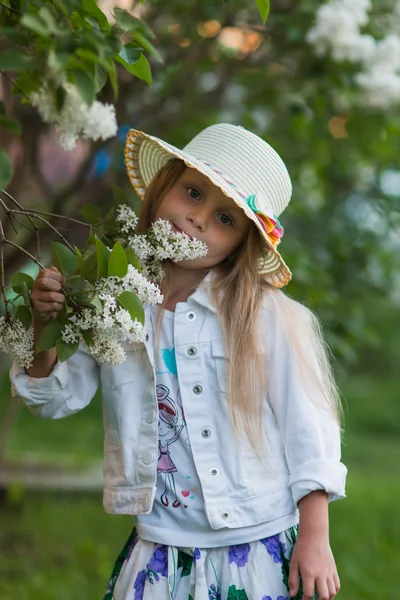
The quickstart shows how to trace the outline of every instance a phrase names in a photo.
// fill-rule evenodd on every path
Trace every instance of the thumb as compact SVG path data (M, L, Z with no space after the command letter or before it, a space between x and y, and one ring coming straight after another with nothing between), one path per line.
M60 272L57 268L58 267L53 266L49 269L51 270L55 272L61 273Z
M288 578L289 588L289 593L291 598L295 596L298 593L300 576L297 560L292 559L290 563L289 580Z

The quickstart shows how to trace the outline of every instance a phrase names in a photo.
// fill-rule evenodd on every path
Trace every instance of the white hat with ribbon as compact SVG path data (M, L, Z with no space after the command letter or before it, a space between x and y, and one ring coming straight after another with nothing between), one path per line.
M178 158L208 177L223 193L234 201L256 225L266 243L265 255L260 259L259 270L267 281L276 287L283 287L291 280L291 273L277 249L283 235L283 229L278 218L290 201L292 190L291 180L284 162L275 150L266 142L258 136L242 127L224 123L210 126L199 133L181 150L162 140L137 130L132 130L128 132L125 148L125 163L129 177L139 196L143 199L146 191L157 172L172 158Z

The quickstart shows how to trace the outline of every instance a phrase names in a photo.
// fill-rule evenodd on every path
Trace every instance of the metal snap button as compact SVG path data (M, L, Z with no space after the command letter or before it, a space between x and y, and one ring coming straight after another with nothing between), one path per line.
M204 429L203 429L201 433L202 437L207 438L209 438L211 436L211 432L210 429L206 428Z
M196 394L200 394L201 393L203 389L201 385L195 385L193 388L193 392Z
M149 341L149 336L150 335L146 334L145 339L145 341Z
M213 476L217 476L218 474L218 470L216 468L212 468L210 471L210 474Z
M197 349L194 347L190 347L189 349L188 347L187 354L192 357L196 355L197 353Z
M152 451L145 451L142 456L142 460L144 464L149 465L153 463L154 459L154 455Z
M223 512L225 513L222 513L221 518L225 520L226 519L230 516L229 515L227 512Z
M196 316L194 312L190 312L188 313L187 314L187 319L192 321L196 319Z

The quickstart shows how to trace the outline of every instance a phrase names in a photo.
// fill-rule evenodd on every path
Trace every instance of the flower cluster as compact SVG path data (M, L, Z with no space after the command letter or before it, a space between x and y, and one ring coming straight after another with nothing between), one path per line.
M19 320L12 321L8 316L0 317L0 346L1 350L14 357L17 363L23 367L28 368L32 366L34 358L34 337L33 328L26 329Z
M60 143L66 150L74 149L79 135L91 140L106 139L117 135L117 125L114 105L104 104L96 100L89 106L84 102L76 87L70 83L65 83L63 87L66 95L63 106L60 112L56 110L52 93L45 84L37 91L31 94L30 100L32 105L37 108L44 122L54 124L60 135Z
M163 262L168 259L177 262L185 260L192 260L206 255L208 250L206 244L196 239L193 239L183 232L174 232L170 222L159 219L143 234L136 234L137 217L133 210L124 204L118 208L117 220L122 222L121 233L127 246L131 247L138 257L141 264L144 277L156 283L160 283L164 275Z
M396 0L391 21L392 30L388 29L386 37L378 41L372 36L361 32L361 28L368 24L369 20L368 12L371 8L371 0L331 0L318 7L315 26L308 32L307 41L314 46L317 54L321 56L330 53L335 61L342 61L346 60L353 63L361 63L364 70L356 75L355 80L363 92L360 96L360 101L365 105L377 108L385 108L400 100L400 38L398 32L400 12L400 2Z
M97 296L101 309L96 305L85 308L73 317L63 329L61 338L67 343L77 343L84 337L83 332L92 331L91 344L86 344L87 350L100 362L119 364L125 361L126 355L121 343L130 343L141 342L145 340L146 331L143 325L136 319L132 319L130 313L118 303L117 298L125 291L134 292L142 303L153 304L161 303L163 298L158 287L145 279L132 265L128 265L128 274L122 278L114 276L99 279L94 285L87 286L86 291L90 296Z

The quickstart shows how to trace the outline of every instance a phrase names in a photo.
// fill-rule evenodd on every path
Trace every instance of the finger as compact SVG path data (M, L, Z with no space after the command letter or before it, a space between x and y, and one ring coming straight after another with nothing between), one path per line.
M336 595L338 590L337 589L334 581L332 577L331 579L328 579L327 583L329 598L329 600L333 600L334 599Z
M303 584L303 596L302 600L313 600L315 593L315 588L316 582L314 577L309 575L302 576ZM319 594L318 596L318 600L327 600L327 596L324 596L320 598Z
M300 576L299 573L298 565L297 561L296 561L292 559L290 563L289 579L288 579L290 594L291 597L295 596L298 592Z
M57 281L62 284L64 282L64 278L60 272L55 268L57 267L52 267L49 269L43 269L39 274L38 279L42 279L43 277L56 280Z
M317 592L317 596L318 600L329 600L330 596L329 597L329 593L327 581L325 578L317 578L313 589L313 596L311 596L311 599L314 595L315 593L315 589Z
M62 286L60 282L47 276L44 276L38 279L37 279L33 286L32 286L34 290L47 291L60 291Z
M333 580L335 587L336 591L336 595L339 591L341 586L339 577L337 573L336 572L333 576Z
M58 302L47 302L35 301L33 304L34 309L39 315L51 312L55 312L58 313L62 310L63 306L63 304Z

